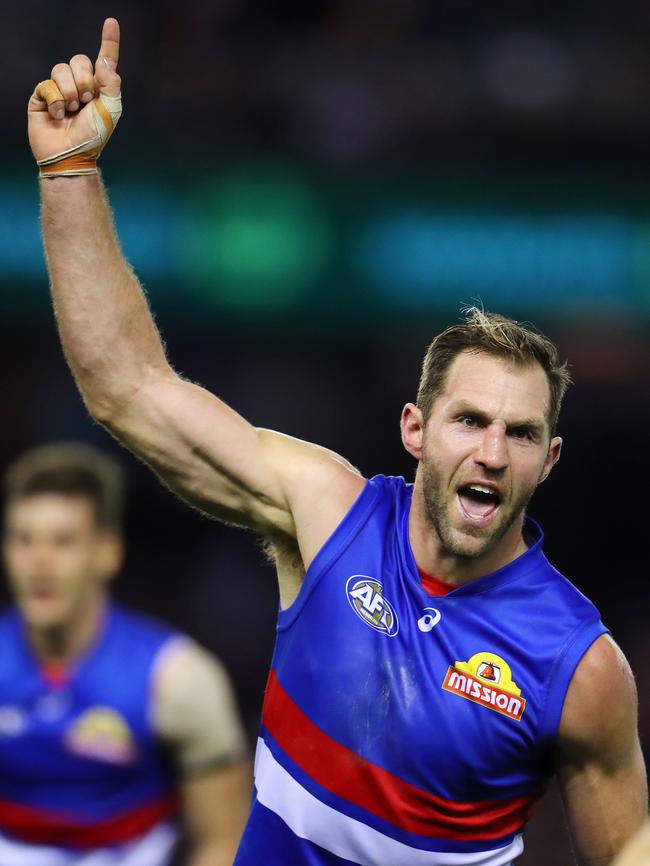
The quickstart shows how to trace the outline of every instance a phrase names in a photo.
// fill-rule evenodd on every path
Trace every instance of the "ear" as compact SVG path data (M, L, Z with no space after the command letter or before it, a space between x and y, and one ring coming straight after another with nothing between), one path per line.
M118 533L107 530L101 530L97 545L96 570L98 576L102 582L108 582L114 577L121 567L124 557L124 547L122 539Z
M423 445L424 423L423 417L419 408L414 403L407 403L403 408L400 422L402 441L405 448L418 462L422 456Z
M544 466L539 483L541 483L547 478L554 466L558 461L560 457L563 441L561 437L557 436L551 439L547 455L545 459Z

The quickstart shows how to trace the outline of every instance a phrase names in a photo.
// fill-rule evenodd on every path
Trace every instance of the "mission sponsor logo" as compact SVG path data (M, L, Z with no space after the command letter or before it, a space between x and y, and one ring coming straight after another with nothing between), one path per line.
M487 652L479 652L471 657L467 662L457 661L455 665L449 667L442 685L443 689L509 717L517 721L521 721L527 701L521 696L521 691L513 680L510 666L500 656Z
M128 764L133 762L137 756L133 736L126 720L116 711L109 707L97 706L86 710L68 729L65 734L65 741L68 748L77 754L115 764Z
M398 633L399 625L397 616L392 606L383 594L382 583L374 578L363 575L353 575L346 582L346 592L349 603L359 618L374 629L390 636L394 636Z

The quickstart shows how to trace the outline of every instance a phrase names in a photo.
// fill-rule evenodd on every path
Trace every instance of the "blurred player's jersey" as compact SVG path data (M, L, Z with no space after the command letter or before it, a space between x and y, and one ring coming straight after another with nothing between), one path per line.
M279 615L278 634L266 696L256 758L255 797L235 866L398 866L502 866L522 853L522 830L552 771L551 753L567 688L578 661L595 639L606 631L594 606L549 564L542 551L542 531L532 520L526 524L528 551L504 568L437 597L424 589L409 543L408 520L412 489L403 479L378 476L371 481L310 566L297 601Z
M62 675L39 667L25 638L23 622L15 610L0 616L0 866L10 866L161 866L167 862L176 837L177 798L174 776L168 757L156 740L151 721L153 679L160 658L179 638L165 627L113 605L107 611L97 642L75 667Z

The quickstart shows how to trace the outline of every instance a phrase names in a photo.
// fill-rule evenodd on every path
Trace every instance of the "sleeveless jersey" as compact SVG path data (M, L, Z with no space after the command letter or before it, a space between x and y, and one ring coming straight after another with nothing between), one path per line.
M151 688L157 660L179 638L166 627L112 604L108 607L96 642L65 678L54 682L37 663L26 640L23 621L14 609L0 616L0 856L1 866L64 866L88 863L99 866L134 863L138 866L163 866L174 843L177 802L174 774L167 754L156 740L150 717Z
M276 645L266 692L256 760L253 806L234 866L501 866L522 853L522 830L552 771L551 754L569 681L583 653L605 629L594 606L549 564L543 553L541 528L527 520L528 550L509 565L436 598L426 594L409 544L408 521L412 489L403 479L378 476L368 482L354 505L312 562L296 601L279 615Z

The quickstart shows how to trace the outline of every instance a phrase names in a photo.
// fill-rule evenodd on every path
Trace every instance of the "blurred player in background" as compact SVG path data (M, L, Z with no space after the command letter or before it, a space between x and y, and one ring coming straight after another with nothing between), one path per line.
M504 866L521 853L523 827L550 774L557 773L580 862L606 866L643 821L647 809L645 771L637 734L635 684L623 655L608 635L593 605L550 565L543 554L541 527L525 516L527 502L558 460L562 443L555 430L568 376L551 342L528 327L478 310L434 339L426 356L416 405L407 402L402 415L402 440L418 465L414 484L381 475L366 481L347 461L325 449L252 426L215 397L172 371L139 285L120 254L95 161L120 115L119 28L115 19L106 20L97 64L80 55L52 70L52 80L39 84L29 103L29 140L41 170L44 238L59 327L66 355L89 409L188 501L218 518L257 530L276 551L282 607L257 752L253 809L236 859L237 866L478 866ZM363 425L365 394L349 424ZM597 526L597 502L576 504L593 510Z
M5 866L128 866L161 866L168 863L178 835L179 816L188 836L191 866L230 866L248 808L248 771L243 737L226 674L218 662L186 636L108 600L108 583L122 565L122 477L119 465L98 450L81 444L49 445L26 452L5 474L4 560L15 605L0 616L0 865Z

